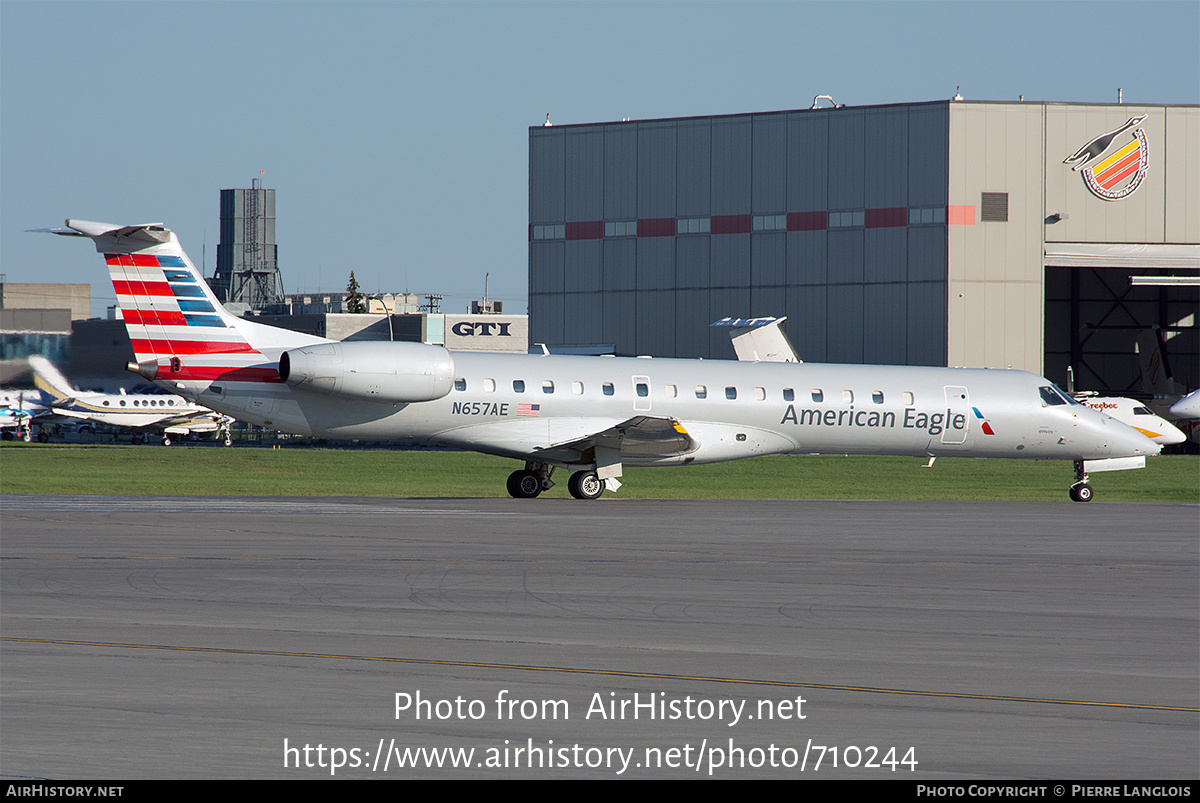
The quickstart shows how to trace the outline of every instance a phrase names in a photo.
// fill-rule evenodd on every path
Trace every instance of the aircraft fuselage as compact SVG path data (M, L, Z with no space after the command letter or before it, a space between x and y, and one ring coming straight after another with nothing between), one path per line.
M213 408L243 420L297 434L344 439L407 440L526 459L537 453L543 461L565 466L588 462L579 452L552 448L641 415L678 420L698 445L688 453L666 456L629 454L622 461L631 466L713 462L767 454L800 453L947 455L1078 460L1129 454L1144 444L1118 446L1129 432L1107 425L1107 418L1078 404L1045 404L1038 391L1049 382L1023 371L632 358L610 358L453 352L455 386L442 399L413 403L349 399L299 390L278 382L216 382L194 398Z

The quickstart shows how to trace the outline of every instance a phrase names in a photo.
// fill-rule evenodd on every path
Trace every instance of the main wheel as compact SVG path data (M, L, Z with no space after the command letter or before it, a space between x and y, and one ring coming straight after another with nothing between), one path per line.
M542 492L541 480L535 472L524 470L518 470L509 475L507 482L507 489L510 495L515 498L535 498Z
M568 490L574 498L584 500L598 499L604 491L605 483L592 471L577 471L570 476L568 483Z
M162 438L162 446L169 446L173 443L170 437L165 434Z
M1087 483L1078 483L1070 487L1070 498L1076 502L1089 502L1093 499L1094 493L1093 489Z

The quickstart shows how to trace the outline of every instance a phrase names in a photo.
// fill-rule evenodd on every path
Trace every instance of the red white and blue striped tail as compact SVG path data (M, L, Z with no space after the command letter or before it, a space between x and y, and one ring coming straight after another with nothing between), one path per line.
M130 368L153 380L202 386L217 381L280 382L277 366L280 351L324 340L240 319L225 311L183 250L173 232L159 224L124 226L77 220L66 220L67 229L48 230L58 234L90 237L105 257L122 316L133 347L136 365Z

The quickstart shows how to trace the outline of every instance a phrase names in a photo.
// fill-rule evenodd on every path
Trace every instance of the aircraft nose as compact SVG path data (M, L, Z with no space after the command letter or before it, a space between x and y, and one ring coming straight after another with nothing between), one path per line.
M1108 434L1111 439L1111 456L1118 457L1154 456L1160 454L1162 446L1136 430L1114 419L1109 419L1102 422L1109 431Z
M1163 445L1170 445L1182 443L1186 440L1186 435L1179 429L1168 422L1163 426L1163 431L1160 436Z

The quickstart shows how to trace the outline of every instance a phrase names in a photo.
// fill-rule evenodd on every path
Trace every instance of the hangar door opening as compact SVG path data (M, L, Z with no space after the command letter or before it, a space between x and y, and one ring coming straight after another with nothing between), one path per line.
M1095 390L1109 395L1142 396L1142 380L1137 348L1140 336L1143 345L1152 344L1156 335L1161 340L1164 362L1180 393L1200 387L1200 330L1196 316L1200 307L1200 285L1177 282L1196 279L1194 270L1099 266L1046 266L1045 276L1044 366L1046 377L1066 388L1069 365L1073 368L1076 390Z

